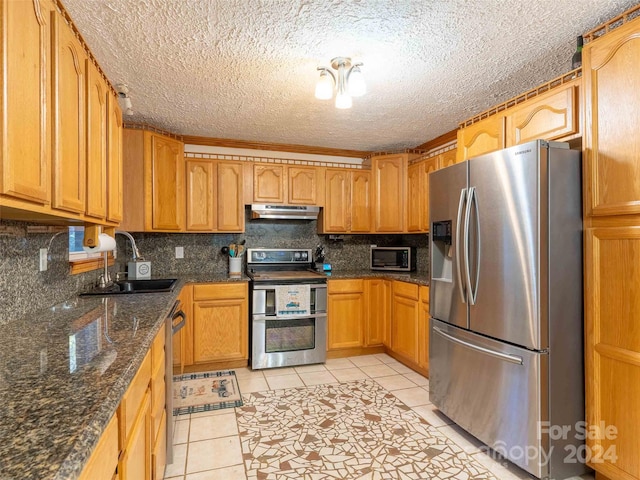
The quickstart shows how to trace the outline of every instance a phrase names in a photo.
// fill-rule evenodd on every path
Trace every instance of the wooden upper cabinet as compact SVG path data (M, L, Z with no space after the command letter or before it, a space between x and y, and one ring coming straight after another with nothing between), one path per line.
M322 216L322 226L323 232L342 233L346 233L350 231L350 208L349 208L351 196L351 172L347 170L329 168L326 170L325 191L325 198Z
M122 113L115 93L112 93L108 97L107 150L107 220L116 223L120 223L123 218L123 128Z
M499 150L505 147L504 123L504 117L500 115L493 115L458 130L457 155L457 161L463 161L479 155Z
M216 166L214 162L209 160L193 160L191 159L186 161L186 229L189 231L211 231L215 230L217 225L216 212L216 197L217 191L215 187L216 173Z
M243 165L239 162L218 162L217 167L217 184L218 200L217 225L218 231L227 232L243 232L245 219L243 197Z
M90 59L86 59L86 148L87 170L86 190L87 194L86 201L86 216L104 219L107 213L107 123L108 119L107 110L107 103L108 95L106 83L97 68Z
M553 140L566 138L580 133L579 108L579 88L580 78L572 82L529 100L507 111L506 118L506 143L507 147L538 139Z
M324 184L324 169L317 167L303 167L287 166L288 190L288 203L292 204L311 205L317 205L321 203L317 192L325 190L319 186Z
M284 203L285 199L285 190L286 182L284 165L271 165L255 164L253 168L253 201L256 203L263 203L267 204L274 203Z
M445 168L449 166L454 165L457 161L457 150L458 149L454 148L441 153L438 156L438 162L437 169Z
M429 173L438 169L439 161L439 157L435 156L410 166L408 170L407 195L407 232L429 232Z
M46 1L5 1L0 3L2 22L2 78L3 86L1 90L2 126L0 172L0 193L40 204L48 204L50 200L51 165L50 120L49 114L51 86L50 39L51 5Z
M407 172L408 154L398 154L372 157L374 228L375 232L386 233L402 233L405 225L406 209L406 188L405 188Z
M420 218L424 208L421 190L423 181L421 177L420 164L413 164L408 167L407 182L407 231L412 232L420 232L423 224Z
M367 170L351 170L335 168L327 168L325 178L325 193L324 206L321 219L323 223L318 225L322 233L371 233L371 172Z
M583 52L583 69L585 120L585 134L583 138L585 205L587 215L619 215L640 213L640 136L637 129L640 124L640 76L637 69L640 64L640 21L636 19L585 45Z
M146 196L146 230L170 230L177 231L184 230L184 220L185 212L183 144L178 140L154 133L145 131L145 174L147 185Z
M351 174L351 221L350 228L352 233L367 233L372 231L372 191L371 172L367 170L354 170Z
M52 206L57 209L77 213L85 213L86 163L85 138L85 66L86 54L71 28L65 21L60 13L56 12L52 14L53 41L52 54L54 64L53 75L53 136L54 140L53 157L53 193Z

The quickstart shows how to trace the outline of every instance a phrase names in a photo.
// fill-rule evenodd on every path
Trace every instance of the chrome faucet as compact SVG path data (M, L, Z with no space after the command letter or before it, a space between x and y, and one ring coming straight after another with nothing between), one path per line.
M136 260L144 260L137 247L135 241L133 237L129 232L123 231L118 230L114 233L119 234L126 236L129 240L131 244L132 248L132 259L135 263Z

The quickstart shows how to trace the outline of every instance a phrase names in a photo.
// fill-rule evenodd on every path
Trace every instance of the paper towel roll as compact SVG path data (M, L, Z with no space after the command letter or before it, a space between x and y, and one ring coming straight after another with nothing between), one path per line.
M90 253L98 253L107 251L111 251L116 249L116 242L115 238L101 232L98 237L98 243L95 247L90 247L84 246L83 248L85 252Z

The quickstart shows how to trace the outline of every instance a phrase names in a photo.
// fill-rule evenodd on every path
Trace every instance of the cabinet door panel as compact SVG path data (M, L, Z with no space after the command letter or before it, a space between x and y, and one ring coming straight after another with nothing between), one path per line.
M587 445L591 452L615 452L618 458L592 458L591 466L604 473L611 478L640 478L640 461L638 440L640 432L640 332L637 313L640 309L640 296L635 293L640 282L640 227L588 228L585 237L585 329L586 341L585 362L587 383L586 396L586 420L591 425L606 425L616 427L616 437L602 433L598 438L587 438Z
M50 203L51 162L49 109L50 101L50 3L38 0L26 1L3 1L0 6L3 22L3 57L4 64L2 97L4 109L2 121L4 128L2 143L1 160L0 193L42 204Z
M254 192L253 201L259 203L284 203L285 197L284 189L286 184L285 173L285 167L282 165L263 165L255 164L253 170L253 180L254 184L253 188Z
M52 18L54 44L52 50L54 60L53 107L54 116L53 129L54 146L53 153L53 198L52 206L57 209L78 213L85 213L86 163L85 140L85 62L86 56L79 41L59 13L54 13Z
M111 94L108 99L108 113L109 111L108 126L107 173L107 220L113 222L118 223L122 221L123 217L123 130L122 113L115 94Z
M498 115L494 115L464 128L458 130L458 156L460 161L469 159L473 157L501 149L505 147L504 134L504 117Z
M422 210L420 216L420 230L427 233L430 229L429 218L429 174L439 168L440 158L435 157L422 163L421 168L422 186L421 190ZM451 157L455 159L455 154ZM411 197L407 198L411 201Z
M364 297L363 291L353 293L329 293L328 298L328 349L331 350L354 347L361 347L363 343Z
M118 471L120 474L120 480L151 480L151 452L152 448L151 443L150 408L150 393L147 389L137 416L118 466Z
M186 186L187 198L186 229L198 231L210 231L214 230L217 224L216 218L215 199L216 195L215 184L215 165L212 161L194 160L186 160Z
M101 219L106 218L107 208L107 99L108 95L106 83L91 60L86 59L86 124L87 184L86 215Z
M421 223L420 217L423 212L422 189L421 173L419 164L414 164L408 167L407 184L407 231L412 232L417 232L421 231L422 221Z
M585 142L584 147L586 203L587 214L598 215L616 215L640 213L640 137L637 132L640 121L640 77L635 70L640 63L640 40L637 21L622 26L613 34L604 36L586 45L584 54L583 75L585 90Z
M350 206L350 188L351 172L339 169L326 169L326 178L325 205L323 211L323 226L324 232L339 233L345 233L349 231L350 215L349 216Z
M389 345L388 333L390 317L390 308L391 298L389 281L381 279L372 279L367 280L368 312L366 319L367 327L366 325L365 346Z
M317 197L318 185L318 169L315 167L288 167L288 202L292 204L317 205L318 203Z
M372 169L374 177L374 190L375 200L374 204L375 232L402 232L405 224L405 189L406 165L407 159L405 155L396 155L372 159Z
M353 171L351 183L351 216L350 220L351 226L351 231L355 233L368 233L372 231L372 192L371 171Z
M538 139L552 140L578 133L579 129L578 89L577 85L572 84L565 87L556 89L526 102L519 106L513 108L506 118L506 145L511 146Z
M151 216L150 229L155 230L182 230L184 223L185 197L184 192L184 169L182 143L176 140L148 132L145 132L147 148L150 148L149 154L144 156L147 162L147 175L151 184L151 197L147 199L148 203L147 217Z
M219 162L217 166L217 182L218 200L217 227L219 231L234 232L243 232L245 219L243 197L243 168L241 163Z
M394 294L393 299L391 348L396 353L415 363L417 362L418 354L418 301L414 300Z
M428 369L429 363L429 321L430 317L429 312L429 287L421 286L420 289L419 322L418 327L418 365L424 369Z
M195 302L193 310L194 346L194 363L231 360L240 360L248 358L248 315L246 301L230 300L217 300L215 301L207 301Z

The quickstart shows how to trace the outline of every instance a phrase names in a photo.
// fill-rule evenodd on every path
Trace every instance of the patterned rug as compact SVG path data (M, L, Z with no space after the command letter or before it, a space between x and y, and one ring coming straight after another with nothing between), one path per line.
M173 377L173 398L174 404L173 415L179 415L243 406L242 398L234 371L216 371L181 375Z
M297 480L336 479L414 479L497 480L483 466L477 463L459 447L391 394L371 379L350 382L254 393L244 396L245 405L236 411L247 475L249 480L293 479Z

